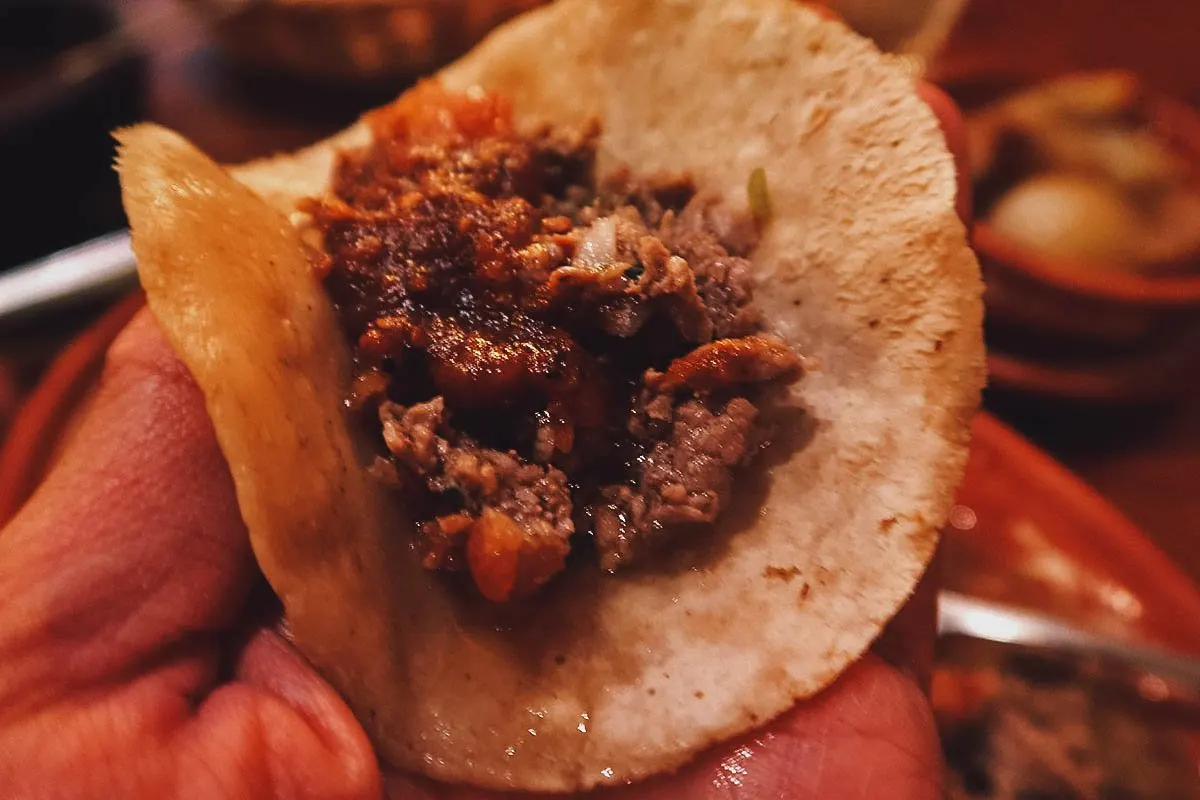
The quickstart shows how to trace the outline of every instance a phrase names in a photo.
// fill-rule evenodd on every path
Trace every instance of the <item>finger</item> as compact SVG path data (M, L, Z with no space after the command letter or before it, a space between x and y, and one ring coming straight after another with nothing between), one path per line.
M842 798L852 800L885 797L895 800L934 800L940 796L940 757L936 731L927 702L913 683L875 657L869 655L850 668L832 687L799 706L765 729L709 753L675 777L612 794L613 800L662 800L685 797L701 800L726 800L730 798Z
M675 775L655 779L621 789L597 791L586 796L602 800L731 800L735 798L827 798L862 800L885 797L895 800L934 800L940 796L940 752L932 715L922 694L911 681L870 654L850 668L835 684L812 700L803 703L763 730L713 749ZM412 777L389 776L386 797L397 800L495 800L503 795L458 787L440 787Z
M195 719L180 737L181 773L191 776L189 789L194 796L377 799L381 793L379 768L367 736L336 692L313 672L308 663L275 633L265 629L255 632L242 650L234 669L234 681L215 690L200 706Z
M218 677L218 652L228 648L229 630L244 609L255 570L231 481L197 387L166 344L151 316L143 313L114 344L95 400L47 481L15 521L0 534L0 666L0 752L29 751L21 778L35 787L108 786L119 797L131 786L157 787L146 796L367 798L379 796L379 775L369 743L344 702L290 649L271 633L260 633L236 650L231 682L204 696ZM102 765L121 764L117 773Z
M958 213L964 224L969 225L973 215L973 199L970 179L968 141L965 123L955 102L941 88L926 82L921 82L918 86L918 94L933 111L939 122L949 150L954 158L957 174L957 187L956 204Z
M59 692L99 683L127 673L189 633L227 628L243 603L254 568L228 469L220 452L198 388L163 339L152 317L143 311L112 346L95 400L44 485L0 536L0 682L0 694L31 704Z

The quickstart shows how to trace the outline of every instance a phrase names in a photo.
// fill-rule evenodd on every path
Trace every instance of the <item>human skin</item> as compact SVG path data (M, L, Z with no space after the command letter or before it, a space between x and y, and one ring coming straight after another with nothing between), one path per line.
M96 394L53 470L30 502L0 534L0 782L5 797L28 798L372 798L495 798L494 793L445 786L381 770L366 735L342 700L285 641L271 616L272 600L254 562L229 473L196 384L165 342L153 318L143 311L112 345ZM678 774L596 795L613 798L877 798L931 800L940 797L940 758L934 722L920 686L927 671L933 630L932 586L927 581L875 648L817 697L799 705L763 730L715 748ZM961 119L946 96L924 85L920 93L935 112L961 166L964 142ZM960 169L959 209L965 220L970 202Z

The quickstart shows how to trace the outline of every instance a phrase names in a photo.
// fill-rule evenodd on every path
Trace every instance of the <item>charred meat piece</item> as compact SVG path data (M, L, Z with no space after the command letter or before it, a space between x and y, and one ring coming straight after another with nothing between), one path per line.
M703 392L745 384L766 383L778 380L790 383L798 379L802 372L802 361L781 339L764 336L751 336L738 339L724 339L701 346L672 362L665 374L653 378L659 387L668 391L684 387Z

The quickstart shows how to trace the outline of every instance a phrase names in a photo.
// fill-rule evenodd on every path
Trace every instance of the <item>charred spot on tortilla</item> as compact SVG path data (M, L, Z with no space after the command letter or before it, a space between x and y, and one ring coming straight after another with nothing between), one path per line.
M322 235L324 254L319 268L354 352L354 376L347 402L380 432L381 461L372 472L421 498L416 542L426 569L468 573L483 597L499 602L530 595L563 570L572 552L592 552L603 570L614 572L713 522L727 505L735 473L760 450L765 439L758 408L770 391L799 380L803 361L786 343L763 333L748 257L771 213L765 173L757 168L748 179L749 219L732 214L683 175L641 177L624 170L597 177L598 123L517 133L510 106L502 96L481 93L455 94L430 81L368 117L373 143L340 153L330 193L304 204Z

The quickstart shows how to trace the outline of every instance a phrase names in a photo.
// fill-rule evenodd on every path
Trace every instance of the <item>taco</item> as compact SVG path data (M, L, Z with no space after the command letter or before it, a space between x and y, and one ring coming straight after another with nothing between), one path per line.
M826 686L865 650L911 592L930 559L965 463L969 423L983 382L980 273L955 212L955 169L935 121L903 69L850 30L788 0L559 0L500 29L469 55L337 137L295 154L225 170L169 130L144 125L120 132L119 168L140 271L151 309L204 392L259 564L283 603L295 644L347 699L386 762L446 781L531 790L573 790L674 770L703 747L763 723Z

